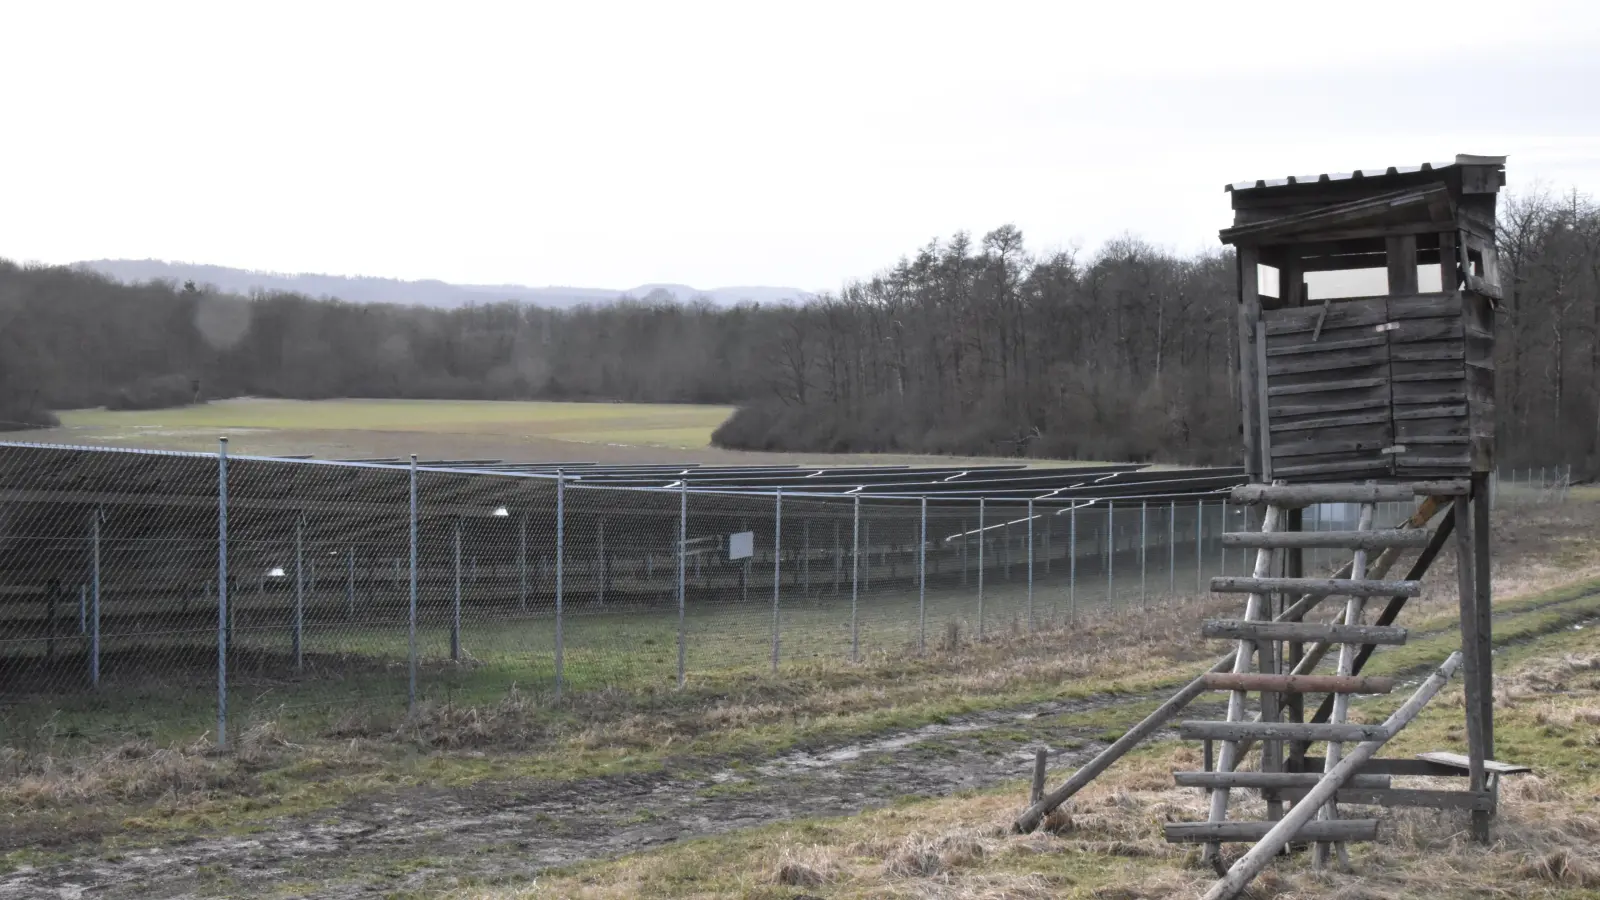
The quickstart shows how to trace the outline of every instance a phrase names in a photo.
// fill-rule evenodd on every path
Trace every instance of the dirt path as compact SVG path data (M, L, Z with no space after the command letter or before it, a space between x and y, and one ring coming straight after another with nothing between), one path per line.
M815 747L766 760L682 760L660 772L556 783L528 781L485 783L462 789L417 788L354 802L310 816L281 818L252 835L213 835L168 845L110 853L97 848L62 864L20 869L0 877L0 898L91 898L253 896L310 897L431 896L470 884L531 882L544 868L585 860L606 858L679 840L801 819L852 814L909 797L931 797L1025 778L1037 745L1064 748L1051 765L1057 776L1102 748L1101 727L1087 727L1079 714L1148 702L1170 695L1170 688L1143 695L1103 696L980 713L858 743ZM1191 706L1195 719L1214 714L1216 703Z
M1151 699L1131 695L1059 702L975 715L859 743L815 748L764 761L698 766L686 761L664 772L559 783L515 782L487 783L460 790L418 789L352 804L311 817L279 819L259 834L218 836L14 872L0 878L0 898L202 897L240 894L347 898L408 892L423 896L470 883L531 881L541 869L582 860L609 857L678 840L790 820L855 813L909 796L936 796L1025 777L1036 746L1073 747L1054 760L1056 769L1072 766L1104 745L1093 730L1061 722L1063 716Z

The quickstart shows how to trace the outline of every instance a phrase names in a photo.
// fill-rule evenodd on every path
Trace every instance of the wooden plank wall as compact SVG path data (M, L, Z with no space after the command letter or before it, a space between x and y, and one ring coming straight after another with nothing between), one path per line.
M1389 318L1398 326L1389 333L1395 443L1405 449L1395 455L1395 474L1400 477L1464 476L1471 471L1468 450L1470 435L1467 399L1465 323L1462 293L1453 292L1391 297L1388 301Z
M1392 444L1389 335L1377 329L1388 321L1386 297L1264 311L1268 408L1273 476L1293 480L1334 480L1385 476L1391 472L1390 459L1382 451Z

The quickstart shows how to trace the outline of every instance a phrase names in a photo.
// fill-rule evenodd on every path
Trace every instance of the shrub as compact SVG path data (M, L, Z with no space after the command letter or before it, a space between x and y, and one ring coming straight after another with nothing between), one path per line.
M158 376L141 378L115 392L105 405L109 410L146 410L187 406L197 402L196 391L190 378L176 373Z

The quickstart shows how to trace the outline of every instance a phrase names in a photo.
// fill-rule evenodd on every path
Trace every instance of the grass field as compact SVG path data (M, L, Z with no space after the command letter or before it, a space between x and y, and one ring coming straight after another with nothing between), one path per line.
M61 427L6 435L8 439L35 442L214 451L218 436L228 436L234 453L265 455L311 455L324 458L402 457L413 452L424 458L485 458L521 462L584 461L611 463L805 464L810 465L1018 462L1014 460L892 454L756 453L711 447L711 433L733 412L731 407L658 404L480 401L382 400L353 399L314 401L238 398L185 408L143 411L76 410L60 412ZM1071 465L1062 461L1032 461L1044 465Z
M732 413L731 407L597 403L396 400L341 400L315 401L241 399L175 409L144 411L77 410L61 413L62 432L98 441L208 448L222 434L230 435L244 453L258 440L276 446L284 436L303 436L311 444L353 433L409 433L460 438L463 450L485 440L615 445L673 451L702 450L709 446L712 431ZM583 457L583 447L568 452Z

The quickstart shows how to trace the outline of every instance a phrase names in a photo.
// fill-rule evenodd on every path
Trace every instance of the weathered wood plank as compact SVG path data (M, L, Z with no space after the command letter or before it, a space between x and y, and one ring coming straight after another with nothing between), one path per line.
M1253 692L1300 693L1339 693L1384 694L1392 692L1395 679L1378 676L1304 675L1261 673L1209 673L1204 676L1207 686L1214 690L1241 690ZM1292 638L1277 638L1283 640Z
M1356 413L1320 418L1279 422L1275 420L1271 426L1272 433L1290 432L1323 429L1335 429L1368 424L1379 424L1390 420L1392 415L1386 410L1381 412Z
M1431 534L1423 529L1383 529L1374 531L1251 532L1231 532L1223 534L1221 540L1224 547L1320 548L1381 550L1390 547L1420 548L1426 546Z
M1420 789L1373 789L1354 787L1339 788L1335 796L1336 803L1369 806L1475 810L1492 810L1494 806L1494 794L1489 791L1475 793L1469 790ZM1302 800L1311 790L1307 788L1294 787L1281 790L1281 796L1287 800Z
M1284 592L1304 596L1388 597L1393 596L1415 597L1420 595L1422 585L1415 581L1392 581L1361 579L1245 577L1241 576L1218 576L1211 579L1210 588L1215 593L1257 593Z
M1320 438L1310 440L1288 441L1276 443L1271 447L1274 460L1288 458L1337 454L1365 454L1354 458L1360 459L1371 458L1372 451L1379 451L1392 444L1392 438L1354 439L1349 440Z
M1273 345L1269 344L1266 355L1270 358L1320 352L1326 352L1384 346L1389 341L1385 335L1378 334L1359 337L1329 340L1326 334L1316 342L1307 341L1294 343Z
M1281 506L1304 506L1326 503L1406 502L1414 497L1439 496L1465 496L1470 490L1470 482L1463 480L1444 480L1390 484L1244 485L1234 488L1230 494L1232 502L1254 504L1268 503Z
M1267 374L1269 378L1285 375L1362 369L1387 363L1395 349L1389 346L1374 347L1286 357L1268 360Z
M1436 418L1451 418L1464 417L1468 414L1466 404L1454 404L1417 407L1400 406L1396 408L1393 418L1397 421Z
M1179 724L1179 738L1186 740L1213 740L1230 741L1271 739L1282 740L1353 742L1375 740L1384 736L1383 726L1342 723L1298 723L1253 721L1239 722L1185 721Z
M1447 293L1421 293L1410 296L1389 297L1387 313L1390 320L1399 321L1411 319L1428 318L1459 317L1462 303L1460 295L1453 292Z
M1383 397L1368 398L1328 402L1278 406L1269 408L1270 416L1275 422L1283 418L1310 415L1321 415L1326 416L1331 414L1387 408L1390 404L1389 398ZM1464 393L1460 399L1465 400Z
M1299 332L1313 332L1320 319L1323 329L1333 329L1375 325L1387 321L1387 304L1385 298L1366 298L1355 300L1336 300L1329 305L1325 319L1320 305L1280 309L1268 312L1264 317L1269 338Z
M1437 766L1445 766L1464 772L1470 770L1470 758L1463 754L1441 751L1432 751L1417 754L1418 760ZM1533 767L1493 760L1485 760L1483 764L1485 770L1503 775L1523 774L1534 772Z
M1460 343L1442 342L1409 344L1394 344L1389 349L1389 359L1402 362L1415 361L1463 361L1466 353Z
M1407 629L1394 626L1326 624L1311 622L1251 622L1240 620L1206 620L1202 625L1202 635L1207 638L1217 638L1276 641L1315 641L1385 645L1403 645L1407 639Z
M1173 773L1176 785L1182 787L1261 789L1312 787L1324 776L1321 772L1286 772L1274 773L1243 771L1224 772L1206 771L1179 771ZM1391 788L1392 781L1389 776L1375 775L1356 775L1348 786L1371 790Z
M1463 334L1463 326L1457 310L1454 318L1448 319L1433 318L1405 320L1396 323L1398 327L1388 333L1391 341L1397 344L1404 344L1431 341L1460 340Z
M1386 384L1388 379L1382 376L1332 381L1318 381L1301 384L1286 384L1274 385L1269 388L1269 396L1273 397L1315 393L1332 392L1380 387Z
M1394 235L1386 238L1386 251L1388 291L1392 296L1411 295L1417 293L1418 279L1416 253L1417 242L1416 235Z
M1278 822L1196 822L1192 823L1165 823L1164 832L1167 840L1174 843L1231 842L1251 842L1261 840ZM1322 822L1309 822L1296 830L1294 840L1308 841L1314 840L1372 841L1377 839L1378 823L1375 819L1347 819Z

